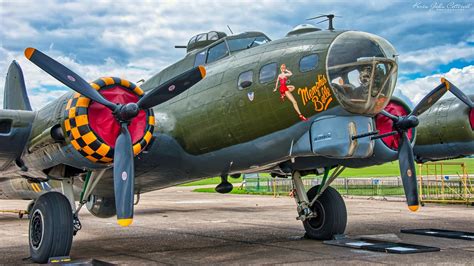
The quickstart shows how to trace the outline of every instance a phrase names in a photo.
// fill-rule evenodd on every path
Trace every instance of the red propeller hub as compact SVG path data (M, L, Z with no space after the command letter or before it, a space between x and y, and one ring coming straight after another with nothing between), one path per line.
M136 103L144 93L141 89L129 81L113 77L106 77L95 81L89 84L102 95L112 107L116 104L119 108L108 108L103 104L98 101L94 101L78 93L74 94L67 103L65 112L64 129L72 147L89 160L95 163L100 163L111 164L114 159L114 150L116 142L121 130L120 120L128 121L128 126L133 146L132 148L134 155L138 155L151 142L155 121L152 109L138 110ZM114 109L115 115L111 110Z
M379 134L383 134L391 132L395 130L394 126L394 122L389 118L379 113L375 118L375 122L377 130L379 130ZM390 101L390 103L383 109L393 115L401 117L409 114L409 112L405 106L394 101ZM382 138L382 140L390 149L394 150L398 150L400 138L399 134L392 135ZM409 129L407 133L409 139L412 140L412 135L413 129Z
M117 121L112 113L112 111L103 105L93 101L90 105L88 110L89 114L89 121L92 129L105 143L112 147L115 147L115 142L120 132L120 125ZM139 99L137 95L130 91L125 89L120 86L115 86L115 87L100 90L100 92L108 101L115 103L126 104L132 102L138 102ZM137 116L131 120L129 127L128 126L132 139L132 143L136 143L138 141L144 136L147 123L147 117L145 111L140 110Z

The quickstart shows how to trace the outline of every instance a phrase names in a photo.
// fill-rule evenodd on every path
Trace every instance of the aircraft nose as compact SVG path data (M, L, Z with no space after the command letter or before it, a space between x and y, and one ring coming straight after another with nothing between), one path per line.
M327 63L327 72L331 87L337 99L345 109L353 113L373 115L380 112L388 103L395 87L397 74L397 54L395 49L387 40L375 35L363 32L348 31L341 34L333 41L329 49Z

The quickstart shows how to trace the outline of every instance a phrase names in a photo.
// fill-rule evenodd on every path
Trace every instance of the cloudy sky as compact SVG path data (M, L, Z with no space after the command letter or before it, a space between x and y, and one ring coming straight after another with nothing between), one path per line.
M365 31L379 35L390 41L396 48L400 56L398 89L409 98L416 102L439 83L439 78L444 75L465 92L474 93L474 2L470 0L436 1L372 1L368 0L334 1L282 1L278 0L252 1L157 0L113 1L97 0L93 1L19 0L0 0L0 92L3 96L3 86L8 67L12 60L17 60L23 68L28 90L34 110L69 90L63 86L24 58L23 49L30 46L43 51L91 81L103 76L119 76L134 81L147 78L184 56L185 51L173 46L186 44L189 38L195 34L211 30L226 31L229 24L235 33L247 31L262 31L272 39L281 38L296 25L304 23L306 18L326 13L334 13L342 17L335 20L335 29L351 29Z

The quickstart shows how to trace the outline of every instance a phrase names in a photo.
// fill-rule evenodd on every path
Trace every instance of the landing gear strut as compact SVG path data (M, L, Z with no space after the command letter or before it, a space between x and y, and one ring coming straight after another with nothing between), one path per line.
M344 233L347 222L347 212L344 201L340 194L333 188L328 186L329 183L342 172L337 169L330 178L331 181L327 183L319 185L313 187L306 193L303 183L301 179L301 174L297 171L293 172L292 177L294 189L294 195L297 206L298 215L297 219L302 221L306 232L306 237L319 240L329 240L335 235Z

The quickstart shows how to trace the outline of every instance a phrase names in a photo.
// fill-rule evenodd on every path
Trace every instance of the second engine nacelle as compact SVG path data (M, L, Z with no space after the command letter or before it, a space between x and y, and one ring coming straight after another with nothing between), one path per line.
M460 157L473 154L474 152L474 109L471 109L457 98L451 98L442 100L437 103L419 117L420 124L417 128L417 133L414 151L418 161L436 160ZM472 95L469 98L474 99Z

